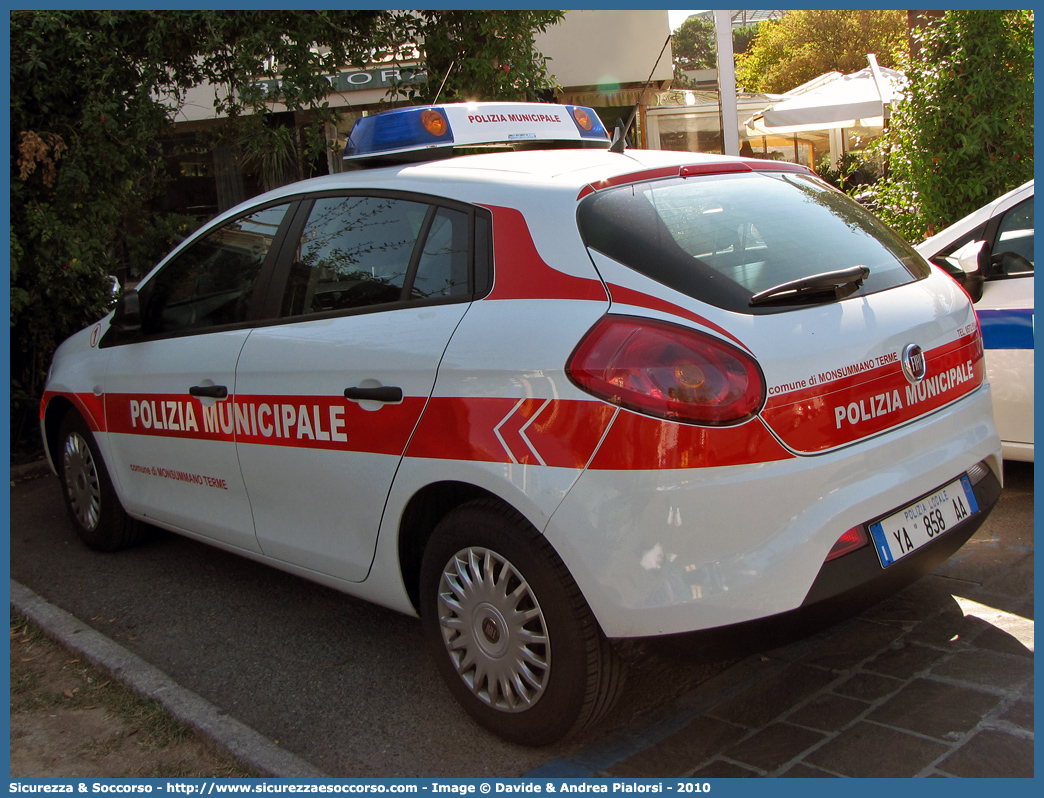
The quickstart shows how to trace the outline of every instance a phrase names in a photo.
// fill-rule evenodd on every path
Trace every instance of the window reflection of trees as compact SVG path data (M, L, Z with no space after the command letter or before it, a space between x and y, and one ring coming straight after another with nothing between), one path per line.
M672 238L685 252L753 292L813 273L863 264L880 273L899 269L918 276L916 258L905 243L851 200L810 176L782 173L766 175L756 191L750 185L752 178L745 176L662 186L650 184L645 193Z
M330 310L399 300L419 228L427 207L422 204L385 198L363 197L318 199L314 206L304 233L298 262L294 268L308 284L302 297L290 301L289 312L296 313Z
M253 297L256 280L288 206L282 205L262 210L227 224L195 243L164 268L145 288L145 312L142 326L146 334L159 333L231 323L243 321Z
M873 271L891 271L901 264L903 270L915 278L922 278L928 275L920 258L902 238L861 206L817 178L808 175L783 173L776 178L798 188L808 199L825 209L835 219L840 221L861 240L856 244L856 238L850 239L849 248L855 253L858 245L859 254L851 265L866 265Z
M426 238L416 276L412 287L411 296L418 299L467 295L468 272L467 265L469 244L468 240L469 224L467 215L461 212L443 208L437 212Z
M404 217L408 209L400 206L412 206L422 219L426 208L419 204L387 199L361 198L317 201L305 232L305 245L302 260L311 267L318 266L338 276L356 275L365 272L364 266L369 262L369 276L390 279L404 277L417 235ZM377 265L402 267L397 271L377 273ZM372 257L375 253L399 257L379 259Z
M349 309L374 304L468 295L468 266L470 246L470 215L447 208L434 208L422 202L372 197L330 197L318 199L313 205L293 262L281 312L285 316ZM411 276L410 267L420 234L426 235L415 272Z

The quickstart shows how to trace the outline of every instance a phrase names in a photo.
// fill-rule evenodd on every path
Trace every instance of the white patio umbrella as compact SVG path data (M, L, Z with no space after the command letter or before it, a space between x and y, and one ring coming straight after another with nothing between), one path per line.
M780 134L855 127L882 127L891 104L901 96L903 77L899 72L878 66L872 54L868 56L871 66L852 74L828 73L788 93L784 99L747 119L745 123L748 135Z

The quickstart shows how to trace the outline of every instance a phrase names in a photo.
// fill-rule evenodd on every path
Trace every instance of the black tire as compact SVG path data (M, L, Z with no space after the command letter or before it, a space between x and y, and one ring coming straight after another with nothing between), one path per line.
M422 625L436 665L454 696L480 725L511 742L533 746L545 745L575 734L599 720L616 700L623 680L622 663L600 629L577 585L551 545L519 514L490 499L479 499L456 508L438 524L426 549L421 569L420 590Z
M66 507L78 534L85 544L98 551L113 552L135 544L141 539L143 525L126 514L116 494L94 437L81 415L74 410L70 410L63 419L60 429L59 444L55 459Z

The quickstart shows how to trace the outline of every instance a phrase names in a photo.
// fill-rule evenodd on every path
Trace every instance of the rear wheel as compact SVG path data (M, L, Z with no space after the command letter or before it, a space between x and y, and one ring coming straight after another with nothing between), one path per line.
M522 516L491 500L478 500L458 507L438 525L425 552L421 576L421 611L425 634L438 667L453 694L475 720L501 737L526 745L544 745L577 732L597 721L614 702L623 679L620 661L599 628L575 582L551 546Z
M117 497L94 438L83 418L74 409L66 415L61 424L57 465L66 507L79 536L89 547L102 551L115 551L134 544L141 538L141 524L127 516Z

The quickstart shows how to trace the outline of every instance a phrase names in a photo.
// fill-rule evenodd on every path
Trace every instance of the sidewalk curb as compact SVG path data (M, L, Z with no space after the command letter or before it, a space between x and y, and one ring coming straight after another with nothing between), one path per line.
M34 479L52 474L51 468L46 459L41 459L31 463L19 465L12 465L9 472L11 482L18 482L30 479Z
M192 726L223 747L245 764L268 776L286 778L331 778L301 758L281 748L259 733L231 717L203 698L173 681L168 675L12 579L11 583L11 603L62 644L77 651L142 694L158 701L178 719Z

